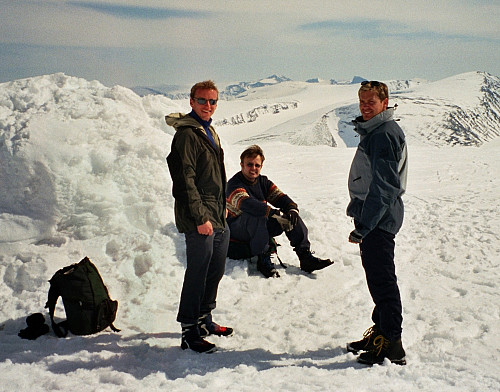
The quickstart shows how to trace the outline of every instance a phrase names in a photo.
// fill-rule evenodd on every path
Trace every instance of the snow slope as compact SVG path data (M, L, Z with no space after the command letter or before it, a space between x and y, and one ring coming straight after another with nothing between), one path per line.
M394 93L402 126L409 138L410 167L405 222L396 240L396 261L404 309L403 339L409 365L401 367L388 363L370 368L357 364L354 355L343 352L346 341L357 339L370 324L371 303L356 246L346 242L352 225L344 213L348 198L346 183L354 148L332 148L331 139L339 147L352 147L357 141L347 123L356 113L356 86L286 82L250 90L244 98L220 102L215 120L224 143L228 176L239 169L239 153L248 143L259 142L266 154L264 172L298 203L316 254L334 259L334 266L310 275L302 273L285 237L278 239L280 257L288 266L280 279L265 280L248 263L228 259L225 275L221 282L215 319L236 329L233 337L211 339L220 348L216 354L202 355L180 350L180 329L175 320L185 261L184 241L174 226L171 183L165 161L173 134L162 118L170 112L190 110L187 101L157 96L140 97L123 87L106 88L98 82L57 74L0 84L0 302L0 391L104 390L109 391L161 390L316 391L499 391L500 321L498 285L500 256L499 149L497 106L498 78L482 73L471 73ZM51 333L29 342L16 336L30 313L43 311L51 275L62 266L78 261L87 255L97 264L113 298L120 302L116 326L123 330L118 334L108 331L93 336L59 339ZM481 136L477 147L449 146L455 142L434 136L436 128L445 132L443 121L450 109L446 101L475 116L490 136ZM254 121L223 125L223 120L277 102L297 102L297 108L275 112L260 112ZM463 83L456 96L445 87ZM315 133L316 125L323 124L322 132ZM430 126L418 128L424 120Z
M228 133L228 142L259 140L272 138L299 145L322 145L355 147L358 141L353 139L351 121L358 113L357 103L353 98L357 95L358 85L340 85L316 84L289 81L270 87L249 90L242 100L229 101L217 115L225 118L217 122L218 126L239 125ZM387 81L388 86L396 86L398 90L390 90L389 106L398 105L396 115L400 120L409 140L414 144L439 145L479 145L500 136L500 78L481 72L470 72L431 83ZM274 110L277 105L286 106L285 110ZM258 121L266 117L274 117L263 122ZM279 112L280 116L268 116ZM250 102L252 110L247 110Z

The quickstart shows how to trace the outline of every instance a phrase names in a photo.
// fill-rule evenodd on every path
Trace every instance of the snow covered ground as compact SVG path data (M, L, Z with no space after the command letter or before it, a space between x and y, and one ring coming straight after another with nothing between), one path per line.
M220 349L211 356L180 350L180 327L175 320L184 270L185 251L183 238L174 227L171 183L165 160L174 131L165 124L162 116L174 111L188 111L188 103L157 96L139 97L129 90L58 74L0 84L0 391L155 391L225 390L236 391L500 391L500 310L499 306L500 218L500 138L494 138L477 147L437 147L420 126L419 114L429 120L431 111L415 103L419 97L443 90L431 85L417 86L405 94L413 102L412 111L400 105L402 126L408 136L410 165L405 222L396 240L396 263L404 309L403 340L409 365L402 367L387 363L369 368L357 363L354 355L344 352L345 342L359 338L370 325L371 304L357 247L346 240L352 226L344 211L348 201L346 182L355 142L344 117L356 114L356 86L307 85L293 82L252 91L245 98L219 102L216 122L270 103L297 102L297 107L274 113L262 109L255 121L217 127L225 147L228 177L239 169L239 154L250 143L258 142L267 154L263 171L299 204L301 215L308 226L313 250L320 256L335 259L335 265L311 275L303 274L285 237L278 237L280 258L290 267L280 270L281 279L263 279L251 264L228 259L225 275L221 282L215 320L235 328L233 337L211 339ZM93 336L58 339L52 332L31 342L16 336L30 313L43 312L51 275L63 266L80 261L86 255L98 266L112 297L120 302L115 325L123 331L117 334L108 330ZM470 111L478 96L476 74L464 75L471 94L461 91L460 106ZM439 124L449 105L434 105L435 124ZM324 138L330 132L338 147L331 148ZM61 305L56 315L64 317ZM304 131L307 140L298 137Z

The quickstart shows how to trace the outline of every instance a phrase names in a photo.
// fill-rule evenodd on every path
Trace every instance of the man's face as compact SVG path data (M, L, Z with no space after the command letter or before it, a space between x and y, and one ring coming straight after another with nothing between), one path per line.
M366 121L372 118L387 109L388 103L388 97L381 101L375 91L362 91L359 95L359 105L360 111L364 120Z
M240 162L241 169L242 173L247 180L251 182L255 181L260 174L262 167L262 159L260 155L253 158L245 157L243 162Z
M190 105L195 113L203 120L206 121L210 120L211 117L215 111L217 107L217 103L213 104L214 105L210 104L209 100L213 100L217 101L218 97L217 91L212 89L197 89L195 94L195 98L190 98ZM196 99L204 99L206 103L200 104Z

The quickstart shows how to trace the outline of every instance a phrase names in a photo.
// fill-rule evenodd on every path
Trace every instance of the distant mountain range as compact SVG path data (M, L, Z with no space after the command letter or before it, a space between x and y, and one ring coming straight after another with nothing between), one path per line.
M359 115L357 92L361 76L349 82L324 81L317 79L306 81L295 81L283 76L273 75L255 82L240 82L222 86L221 98L226 101L218 107L214 124L228 143L246 143L273 140L302 145L325 145L333 147L355 147L359 141L353 131L352 120ZM89 127L102 128L104 121L112 130L118 126L128 128L135 132L146 123L167 133L174 131L165 125L164 115L174 111L189 111L186 101L189 86L166 86L130 89L119 86L108 88L97 82L59 74L53 74L14 81L0 84L0 153L7 148L15 151L30 140L30 133L34 123L40 128L49 119L62 118L60 127L65 129L73 120L86 121ZM433 82L417 79L386 81L390 91L390 105L398 104L396 116L412 145L434 145L439 147L453 145L478 146L500 136L500 78L484 72L470 72Z
M312 82L296 82L273 79L275 83L248 89L231 98L239 102L241 97L249 106L246 111L239 111L216 122L216 126L237 125L256 123L250 130L258 129L257 133L249 135L247 130L240 141L248 143L271 139L280 140L294 144L309 145L325 144L332 147L343 146L352 147L359 143L353 131L352 121L359 113L356 95L360 79L356 79L356 83L338 83L332 86L330 82L318 81ZM390 93L390 105L398 104L396 115L407 135L416 144L478 146L500 135L500 79L485 72L470 72L433 82L416 79L387 81ZM306 102L317 101L317 106L312 109L305 108ZM269 115L279 115L282 121L268 121ZM351 91L346 99L349 103L342 103L344 91ZM223 105L232 107L232 102L228 101ZM264 101L258 97L267 97Z
M249 90L261 87L271 86L285 82L289 82L293 80L285 76L274 74L258 81L250 82L240 82L219 86L221 99L231 99L243 96ZM174 100L181 99L185 99L189 98L189 90L191 86L171 85L166 84L155 86L141 86L133 87L130 89L140 96L152 95L163 95ZM367 79L355 75L351 81L337 81L333 79L327 81L316 78L307 80L306 83L340 85L358 84ZM398 90L404 88L408 88L413 83L419 83L421 82L405 80L407 81L398 81L398 86L391 86Z

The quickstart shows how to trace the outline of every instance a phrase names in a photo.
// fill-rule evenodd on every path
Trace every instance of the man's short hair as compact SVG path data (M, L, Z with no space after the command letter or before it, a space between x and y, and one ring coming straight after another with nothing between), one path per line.
M375 92L381 101L389 97L388 87L385 83L377 81L365 81L361 83L361 86L358 92L358 97L363 92L367 91L371 91Z
M241 163L243 163L245 158L247 158L247 157L252 159L256 157L256 156L260 156L261 158L262 163L264 162L265 158L263 151L261 147L257 145L254 145L250 146L241 153L240 158Z
M215 90L217 93L217 98L219 93L219 92L215 84L212 80L207 80L205 81L196 83L191 89L190 94L190 98L194 99L195 97L196 92L198 89L202 89Z

